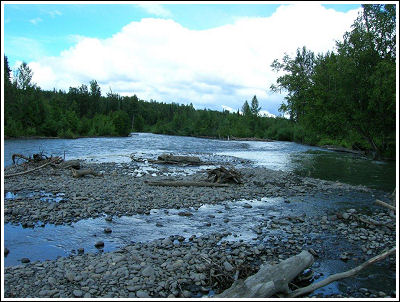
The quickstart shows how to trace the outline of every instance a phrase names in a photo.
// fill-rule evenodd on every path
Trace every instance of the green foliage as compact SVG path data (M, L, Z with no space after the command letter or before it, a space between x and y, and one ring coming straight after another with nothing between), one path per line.
M270 87L272 91L277 92L283 90L287 90L286 103L281 106L281 110L290 114L292 119L307 130L304 136L305 141L310 140L319 144L332 143L348 147L369 144L369 148L379 157L380 155L395 154L395 102L396 98L395 27L396 20L395 13L395 5L363 5L363 11L355 21L350 32L345 32L343 42L337 42L337 48L336 53L330 52L316 56L305 48L297 50L296 58L291 58L286 54L281 61L275 60L271 66L274 70L287 72L279 77L276 84ZM354 132L359 135L355 141Z

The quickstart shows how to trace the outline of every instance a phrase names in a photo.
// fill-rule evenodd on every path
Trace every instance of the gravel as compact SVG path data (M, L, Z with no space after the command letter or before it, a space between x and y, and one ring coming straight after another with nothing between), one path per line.
M241 279L255 273L263 262L273 265L310 247L317 258L312 268L318 277L324 273L320 265L328 261L344 262L352 267L392 246L395 241L395 220L384 208L368 214L351 208L334 213L330 212L317 216L284 214L280 217L265 216L265 220L255 227L256 239L249 242L231 239L236 236L228 231L198 237L194 235L187 239L178 234L144 243L138 242L130 244L112 252L86 253L81 247L77 254L52 260L31 262L27 259L21 259L22 265L4 267L4 296L8 298L44 297L51 298L115 298L180 298L211 297L230 286L237 270ZM138 177L130 173L136 168L135 164L103 164L84 163L85 167L103 173L104 177L73 178L68 170L45 169L18 177L5 179L4 192L14 192L18 197L4 199L4 222L34 227L49 223L66 224L88 218L94 218L106 214L106 219L137 214L146 214L152 209L182 209L181 216L197 215L184 210L191 207L197 208L204 204L218 204L224 201L268 197L282 197L314 195L321 192L346 191L370 192L368 188L308 178L300 178L294 174L262 168L246 168L240 169L245 184L214 188L202 187L150 187L146 182L166 179L164 175ZM393 283L393 290L354 289L350 287L345 292L321 295L325 297L385 297L396 288ZM56 194L62 193L62 200L57 202L42 201L40 191ZM175 177L191 181L205 181L206 175L201 171L191 175ZM395 274L395 256L386 260L390 273ZM382 222L383 227L365 223L366 219ZM97 242L95 246L103 247L105 242ZM245 203L243 210L247 210L252 205ZM112 236L112 229L103 229ZM320 292L309 296L321 296ZM10 246L5 252L12 253ZM226 217L227 226L230 220ZM291 201L290 206L297 203Z

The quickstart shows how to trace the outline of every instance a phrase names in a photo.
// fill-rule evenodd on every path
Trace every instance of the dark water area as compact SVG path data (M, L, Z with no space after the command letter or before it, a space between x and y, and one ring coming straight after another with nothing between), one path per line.
M375 189L390 192L394 190L396 182L396 161L376 161L345 153L330 151L316 147L303 145L291 142L229 141L188 137L161 135L142 133L134 133L129 137L62 139L12 139L4 141L4 167L12 165L12 154L17 153L27 155L43 152L44 154L65 157L65 159L84 159L97 162L131 162L130 155L134 154L141 157L154 159L159 155L165 152L179 154L192 154L208 160L214 155L232 156L251 161L256 166L263 166L270 169L293 172L301 176L307 176L327 180L337 181L355 185L363 185Z

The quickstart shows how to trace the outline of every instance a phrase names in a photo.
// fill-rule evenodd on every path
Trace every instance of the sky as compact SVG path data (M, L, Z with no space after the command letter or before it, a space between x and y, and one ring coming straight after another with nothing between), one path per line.
M216 2L211 3L185 2L114 2L110 3L78 2L12 2L2 1L2 54L7 56L11 69L15 71L24 60L33 71L33 82L45 90L61 89L68 92L69 87L78 87L93 80L97 81L104 95L111 90L123 96L137 95L141 99L168 103L191 104L197 109L227 110L238 111L245 101L250 102L255 94L264 114L281 115L278 109L286 94L271 93L269 87L276 82L278 75L269 67L274 59L282 59L285 53L293 57L297 48L305 46L316 53L334 50L336 41L341 40L345 32L349 30L361 8L361 4L310 2L275 3L265 2Z

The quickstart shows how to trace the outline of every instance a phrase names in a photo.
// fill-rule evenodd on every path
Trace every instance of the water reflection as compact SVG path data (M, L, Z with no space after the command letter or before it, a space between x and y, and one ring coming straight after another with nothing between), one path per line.
M297 174L301 176L305 176L327 180L344 182L350 184L357 185L361 184L371 188L383 190L389 192L393 191L395 187L396 171L395 164L391 162L377 161L362 158L349 154L335 152L309 151L304 153L289 154L288 159L293 170Z

